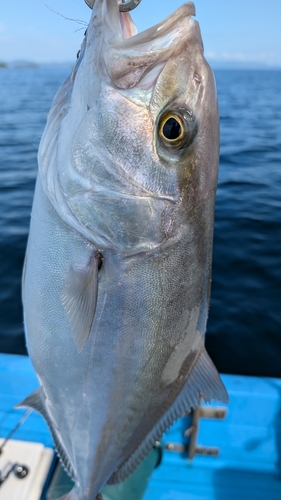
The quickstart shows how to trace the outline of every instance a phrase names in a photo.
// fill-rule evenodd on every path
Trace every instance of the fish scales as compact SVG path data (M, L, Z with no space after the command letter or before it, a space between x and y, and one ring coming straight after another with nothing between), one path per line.
M42 414L51 429L58 452L65 466L76 482L74 489L65 497L69 500L94 500L104 484L123 481L145 457L155 442L176 419L198 406L200 399L227 402L226 391L204 347L204 341L210 294L214 210L219 152L219 133L216 91L213 74L203 55L202 41L193 3L186 3L160 24L138 34L129 14L119 10L116 0L88 0L93 12L75 67L55 98L40 145L38 157L39 165L23 279L24 316L28 350L40 383L39 389L25 399L20 405L34 408Z

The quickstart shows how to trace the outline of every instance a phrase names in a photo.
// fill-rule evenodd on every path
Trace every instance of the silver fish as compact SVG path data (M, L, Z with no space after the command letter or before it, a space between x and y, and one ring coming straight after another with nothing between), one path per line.
M214 209L219 152L219 130L216 92L213 74L203 55L202 41L192 2L184 4L163 22L139 34L128 13L120 13L116 0L96 0L76 66L55 97L39 149L39 166L23 280L23 298L28 350L40 382L40 388L21 404L40 411L50 427L58 453L77 485L66 499L94 500L103 485L122 481L137 467L166 429L178 418L197 406L200 399L227 402L227 393L204 347L204 340L210 292Z

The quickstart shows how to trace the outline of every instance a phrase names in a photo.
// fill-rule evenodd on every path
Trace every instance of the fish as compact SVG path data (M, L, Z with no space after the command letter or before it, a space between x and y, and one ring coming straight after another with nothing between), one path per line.
M120 12L117 0L87 0L93 10L75 66L55 97L47 121L38 152L38 172L23 277L23 303L27 348L39 381L39 388L19 404L37 410L46 419L62 462L76 484L65 499L95 500L103 485L121 483L135 470L170 425L199 405L201 400L228 402L227 392L204 346L210 296L214 216L219 156L219 125L216 89L213 72L204 57L202 40L193 2L185 3L163 22L139 33L128 12Z

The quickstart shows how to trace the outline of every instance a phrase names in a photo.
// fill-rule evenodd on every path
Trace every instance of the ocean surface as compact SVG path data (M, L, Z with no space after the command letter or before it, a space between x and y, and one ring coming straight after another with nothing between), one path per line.
M221 156L216 208L212 294L206 341L207 349L221 372L281 377L281 71L217 70L216 74L221 118ZM37 166L37 150L52 100L57 89L70 71L70 65L61 66L0 70L0 352L26 353L23 329L20 282L28 231Z

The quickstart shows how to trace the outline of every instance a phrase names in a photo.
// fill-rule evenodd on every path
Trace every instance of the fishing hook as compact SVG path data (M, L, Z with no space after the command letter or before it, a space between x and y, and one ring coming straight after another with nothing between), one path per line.
M134 9L140 4L141 0L129 0L123 3L119 3L119 10L122 12L128 12ZM95 2L95 1L96 0L85 0L85 2L92 10Z
M127 12L132 10L134 9L140 4L141 0L128 0L128 1L124 3L120 3L119 6L119 11L123 12Z

